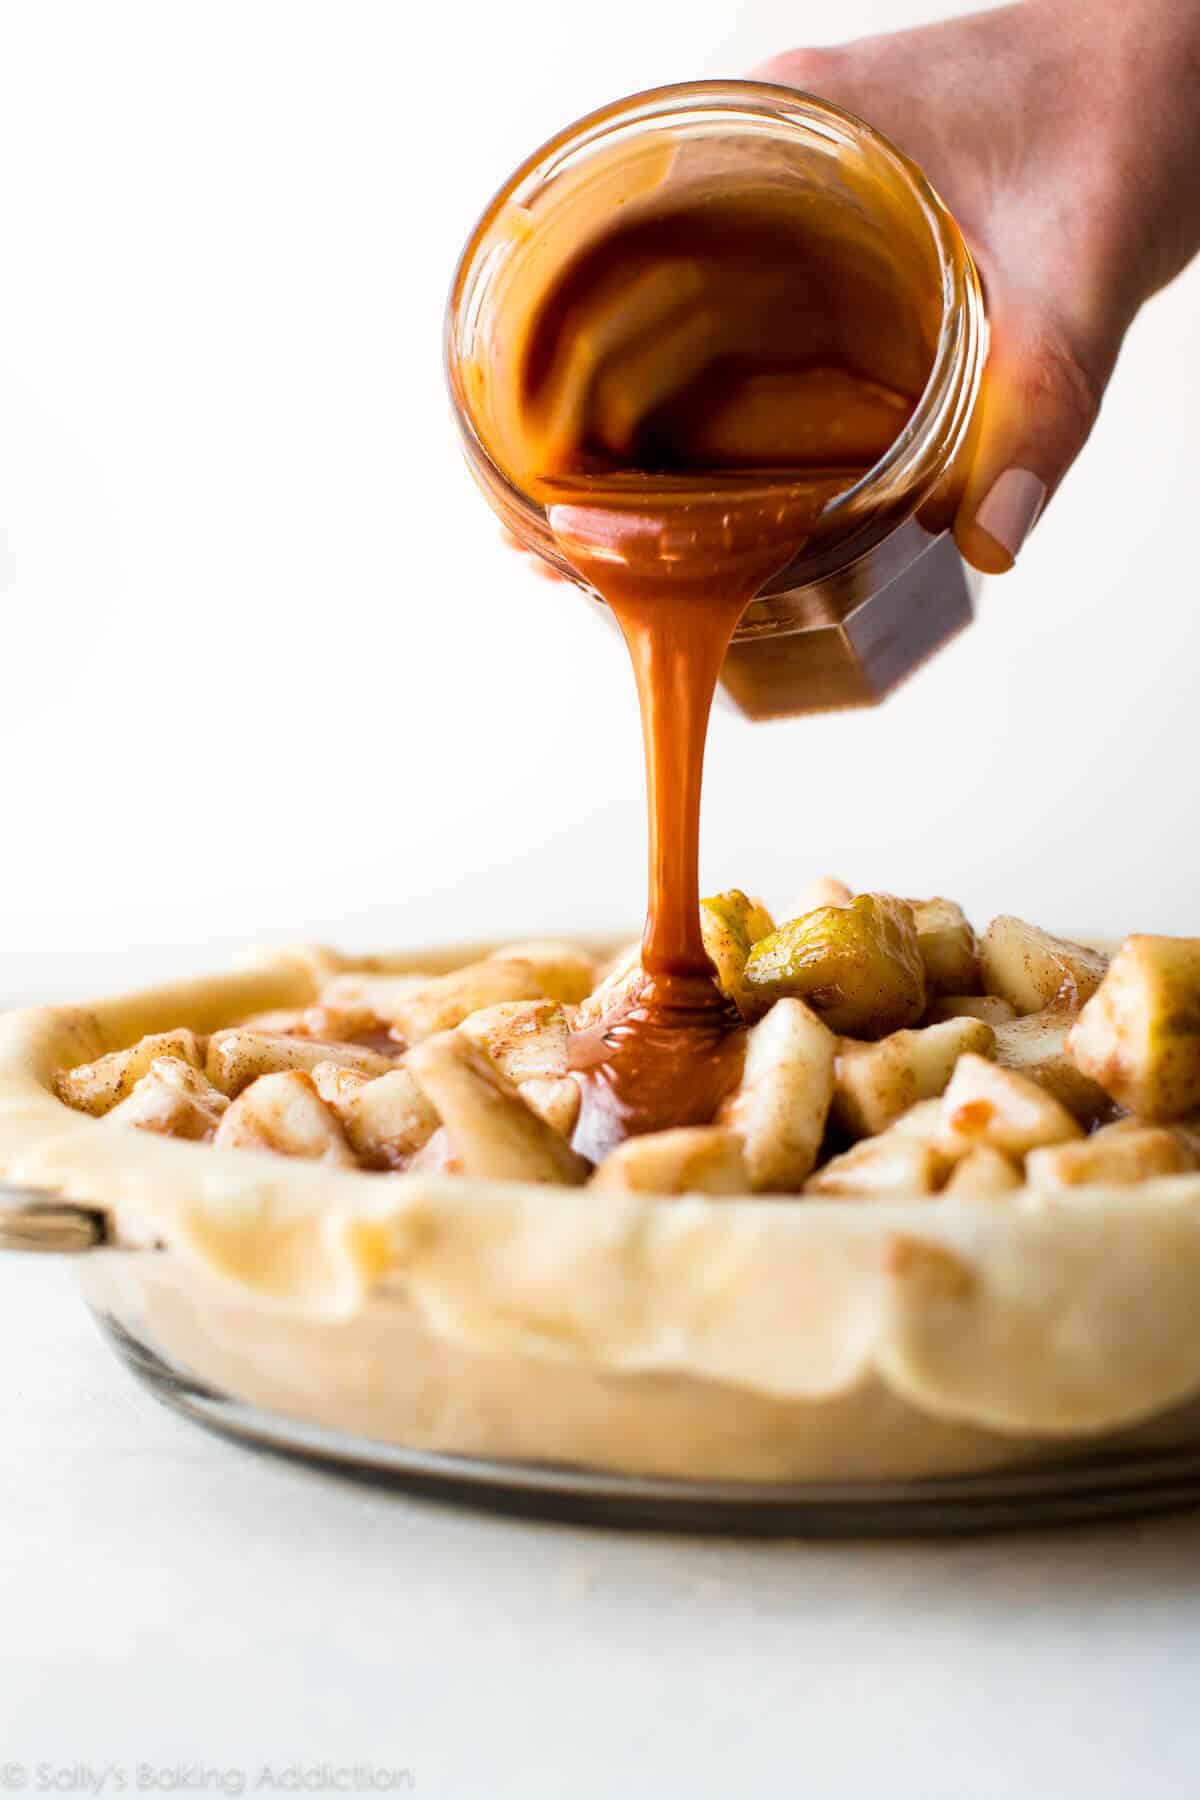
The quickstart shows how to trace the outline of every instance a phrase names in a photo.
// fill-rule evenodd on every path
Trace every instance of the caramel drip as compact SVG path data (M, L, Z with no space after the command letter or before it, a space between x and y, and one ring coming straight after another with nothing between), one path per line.
M714 691L730 638L750 598L802 541L827 493L827 484L808 484L774 496L764 512L743 499L738 513L708 495L653 507L623 505L619 491L584 508L558 504L550 515L560 543L613 609L633 660L642 720L648 819L648 907L642 945L643 982L634 985L616 1016L573 1038L571 1062L584 1095L573 1147L596 1161L627 1136L673 1126L707 1123L741 1077L745 1032L737 1011L718 990L700 927L699 838L704 749Z

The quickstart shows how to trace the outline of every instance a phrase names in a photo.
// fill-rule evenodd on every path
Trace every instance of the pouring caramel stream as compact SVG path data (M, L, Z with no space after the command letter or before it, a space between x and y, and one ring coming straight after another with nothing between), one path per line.
M882 317L874 288L855 280L854 257L839 262L814 227L763 204L708 197L603 227L511 316L496 417L507 425L510 460L524 491L539 499L565 561L610 605L627 643L637 681L644 739L648 814L649 890L640 979L629 986L613 1014L573 1037L572 1064L584 1096L574 1147L597 1160L624 1137L666 1126L707 1122L741 1075L745 1032L736 1010L721 993L704 947L700 921L699 832L704 745L714 691L732 635L749 601L798 555L831 499L850 488L894 439L911 413L915 395L900 380L908 352L899 344L891 383L878 377L889 358L876 354L870 370L855 365L851 347Z
M611 605L634 664L642 722L648 819L648 901L641 956L643 975L616 1015L573 1037L572 1063L584 1095L574 1146L596 1161L627 1136L668 1126L707 1123L741 1076L745 1032L736 1009L720 994L700 925L699 838L704 750L714 691L730 638L749 600L802 544L830 486L801 483L773 494L765 507L743 491L705 488L698 483L658 491L647 481L635 506L593 478L598 491L588 507L558 501L548 510L552 526L569 560Z

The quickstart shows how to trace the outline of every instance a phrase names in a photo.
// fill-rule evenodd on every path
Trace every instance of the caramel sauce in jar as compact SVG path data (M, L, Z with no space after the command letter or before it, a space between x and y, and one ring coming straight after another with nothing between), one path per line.
M640 980L624 988L616 1011L573 1038L572 1063L584 1097L574 1145L595 1160L629 1134L709 1120L741 1075L745 1027L717 986L700 931L699 848L701 785L707 721L728 648L750 601L812 550L894 525L917 503L902 447L938 358L943 316L934 253L905 194L903 160L838 164L836 184L820 160L778 132L780 91L743 83L676 89L687 130L605 135L619 107L563 134L509 184L479 226L452 296L450 374L474 472L513 534L608 604L627 642L640 699L648 801L649 891ZM688 112L689 96L751 92L766 112L734 122L724 104ZM486 283L486 306L467 307L470 268Z

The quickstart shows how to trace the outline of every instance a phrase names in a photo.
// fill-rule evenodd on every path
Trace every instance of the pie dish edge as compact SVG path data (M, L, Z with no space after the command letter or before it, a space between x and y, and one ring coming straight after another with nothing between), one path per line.
M54 1070L180 1024L205 1032L258 1011L307 1003L336 962L331 953L298 946L227 974L73 1007L46 1007L0 1016L0 1172L10 1181L105 1210L126 1246L165 1243L197 1294L261 1317L270 1332L345 1325L393 1298L418 1319L429 1342L521 1368L526 1408L530 1369L554 1363L561 1376L671 1379L752 1395L834 1420L837 1401L876 1389L914 1414L1019 1440L1093 1439L1165 1413L1200 1392L1200 1176L1180 1176L1128 1189L907 1202L669 1199L409 1175L383 1177L156 1137L72 1112L50 1090ZM440 971L487 948L471 945L377 959L380 966ZM612 1467L623 1464L618 1404L612 1420Z

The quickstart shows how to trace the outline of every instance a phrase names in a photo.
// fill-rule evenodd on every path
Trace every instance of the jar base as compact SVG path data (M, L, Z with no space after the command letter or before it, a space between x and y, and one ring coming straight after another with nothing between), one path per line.
M951 533L930 535L912 519L888 539L886 560L873 551L837 576L770 596L768 617L753 617L765 604L756 602L729 648L718 692L723 703L753 721L879 704L922 663L971 622L981 578L964 564Z

